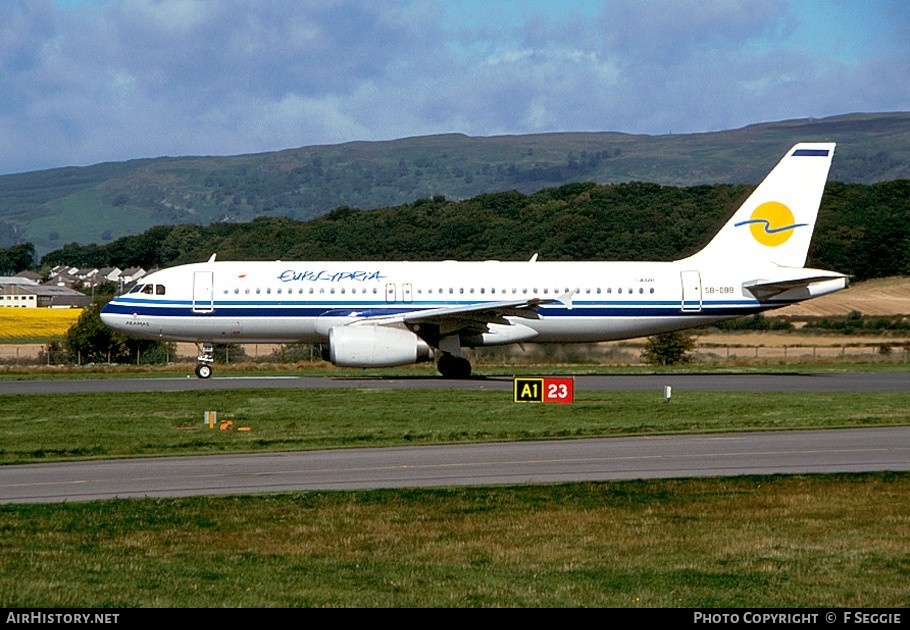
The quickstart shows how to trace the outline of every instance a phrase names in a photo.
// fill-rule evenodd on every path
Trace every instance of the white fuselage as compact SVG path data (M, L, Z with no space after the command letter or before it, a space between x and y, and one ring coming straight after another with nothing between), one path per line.
M243 262L224 261L193 264L166 269L147 276L134 291L115 298L101 314L105 324L134 336L161 340L225 343L325 343L330 329L360 320L436 308L533 299L562 301L540 305L537 318L510 315L511 335L478 339L463 345L489 345L519 342L594 342L638 337L756 313L844 287L843 276L832 274L831 287L770 302L761 302L742 286L747 281L777 273L776 269L740 271L734 266L700 268L690 259L674 262Z

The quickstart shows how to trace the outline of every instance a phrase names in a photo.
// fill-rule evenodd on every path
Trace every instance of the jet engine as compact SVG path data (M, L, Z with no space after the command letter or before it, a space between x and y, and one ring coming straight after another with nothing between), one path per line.
M404 365L433 360L433 350L421 339L409 330L371 325L364 326L336 326L329 330L329 347L328 358L333 364L343 367L386 367Z

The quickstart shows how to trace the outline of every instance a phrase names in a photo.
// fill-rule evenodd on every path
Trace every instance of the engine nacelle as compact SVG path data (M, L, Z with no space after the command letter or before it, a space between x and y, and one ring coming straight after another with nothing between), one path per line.
M333 364L344 367L387 367L411 364L433 360L433 351L425 342L412 332L404 329L369 325L364 326L336 326L329 330L329 359Z

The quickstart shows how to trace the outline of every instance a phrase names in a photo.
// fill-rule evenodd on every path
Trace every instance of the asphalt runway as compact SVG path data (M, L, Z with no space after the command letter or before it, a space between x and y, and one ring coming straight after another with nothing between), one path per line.
M287 491L541 483L652 478L910 470L910 427L643 437L338 450L195 457L179 457L0 466L0 503L72 502L114 498L242 494ZM241 388L443 388L512 390L512 377L492 377L453 381L436 378L340 378L322 377L246 378L218 377L207 380L171 378L111 379L0 382L0 394L46 394L66 392L103 392L172 391ZM910 372L876 373L587 376L575 377L576 390L655 390L669 385L677 390L820 392L910 392Z

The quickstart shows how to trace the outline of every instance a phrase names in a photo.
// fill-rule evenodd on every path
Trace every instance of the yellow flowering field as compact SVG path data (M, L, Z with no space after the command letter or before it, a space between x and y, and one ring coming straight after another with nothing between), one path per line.
M0 308L0 343L45 343L57 338L63 337L69 328L75 323L82 312L79 308L54 309L46 308Z

